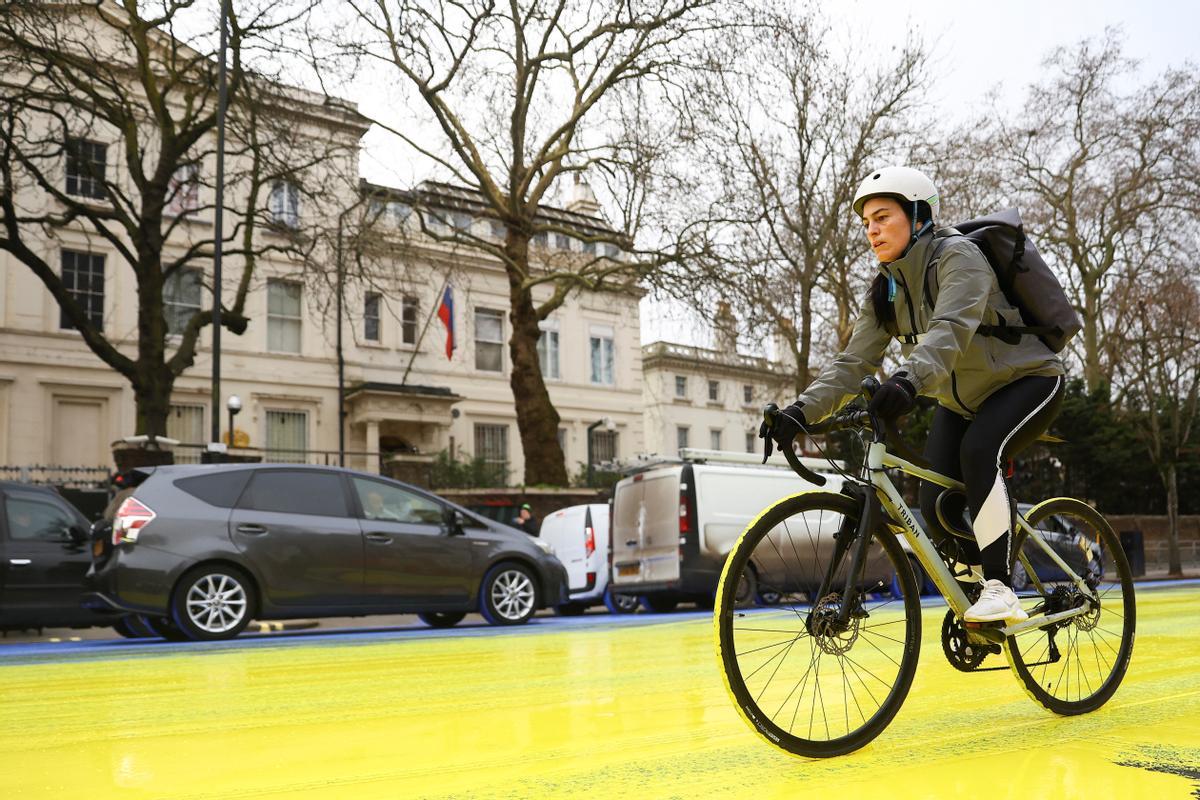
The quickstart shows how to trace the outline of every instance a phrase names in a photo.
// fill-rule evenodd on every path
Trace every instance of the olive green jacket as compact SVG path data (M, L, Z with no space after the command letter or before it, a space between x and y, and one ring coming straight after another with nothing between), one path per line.
M862 379L876 372L893 337L901 341L901 367L919 395L935 397L942 406L971 419L982 402L998 389L1026 375L1055 376L1065 374L1061 359L1035 336L1023 335L1015 346L990 336L975 335L978 325L1022 325L1020 313L1004 296L994 271L975 244L948 228L921 236L905 256L895 262L879 265L882 273L896 276L895 325L880 326L868 296L847 345L799 397L806 419L813 423L830 415L859 393ZM925 298L927 265L933 256L935 238L956 235L942 245L936 268L928 277L932 308Z

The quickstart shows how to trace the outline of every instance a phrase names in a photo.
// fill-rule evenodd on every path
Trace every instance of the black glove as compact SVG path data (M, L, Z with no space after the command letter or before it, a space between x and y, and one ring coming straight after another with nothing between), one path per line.
M797 402L779 410L774 426L768 428L765 420L760 426L758 437L764 439L769 438L781 449L790 446L795 437L806 429L807 423L802 410L802 404ZM770 442L766 450L766 457L770 457L771 451Z
M871 399L868 410L873 414L885 419L894 419L910 412L915 407L916 391L908 379L906 372L898 372L892 376L880 386Z

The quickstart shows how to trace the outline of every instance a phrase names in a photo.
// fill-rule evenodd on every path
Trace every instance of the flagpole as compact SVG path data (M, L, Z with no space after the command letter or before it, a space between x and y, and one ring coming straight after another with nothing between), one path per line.
M426 322L414 345L414 349L401 381L401 386L406 385L407 379L411 371L415 358L418 353L425 334L435 315L449 283L449 277L444 282L442 287L435 295L435 301L431 306L431 310Z

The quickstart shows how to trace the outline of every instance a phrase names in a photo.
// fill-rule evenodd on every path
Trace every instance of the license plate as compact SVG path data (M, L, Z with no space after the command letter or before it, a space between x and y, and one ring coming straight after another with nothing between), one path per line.
M622 576L637 575L640 571L640 565L622 565L617 568L617 575Z

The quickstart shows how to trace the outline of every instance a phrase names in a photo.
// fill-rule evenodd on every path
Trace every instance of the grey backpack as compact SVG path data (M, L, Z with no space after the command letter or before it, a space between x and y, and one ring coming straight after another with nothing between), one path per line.
M1032 241L1025 235L1018 211L1014 208L966 221L952 227L979 248L995 272L1002 290L1009 302L1019 310L1024 325L980 325L977 334L995 337L1010 344L1018 344L1022 335L1036 335L1054 352L1061 352L1070 340L1082 327L1082 321L1067 297L1062 285L1040 255ZM933 305L929 275L935 272L941 249L954 234L938 236L926 274L925 289L927 302Z

